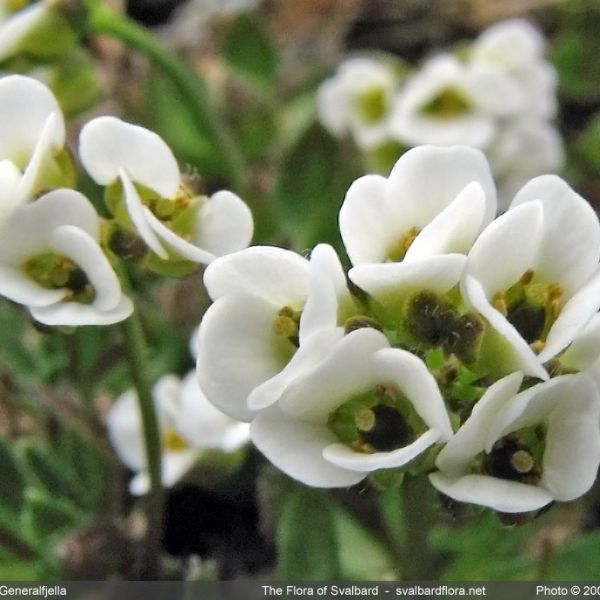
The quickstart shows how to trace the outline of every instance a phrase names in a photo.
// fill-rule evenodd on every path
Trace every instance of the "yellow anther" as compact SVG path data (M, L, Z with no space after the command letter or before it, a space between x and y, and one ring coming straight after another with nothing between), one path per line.
M50 272L48 276L49 281L53 286L57 287L61 287L65 286L68 282L70 278L71 274L71 270L66 268L62 265L53 268Z
M471 106L468 100L459 89L450 86L444 90L434 98L421 107L421 112L429 116L440 119L451 119L464 114L470 110Z
M280 315L276 317L273 325L273 329L276 334L287 337L291 337L297 334L298 329L297 322L291 317Z
M357 97L356 104L358 111L363 119L369 123L373 123L382 119L385 115L387 111L387 102L385 92L381 87L375 87L375 86L362 91Z
M512 466L518 473L525 474L529 473L534 467L534 462L533 458L530 453L525 450L521 449L512 454L510 461Z
M374 412L370 409L363 409L357 413L354 420L357 428L360 431L366 432L372 430L375 425L375 416Z
M175 212L176 208L176 204L172 199L168 198L159 198L154 205L154 212L158 218L163 219L167 219L172 216Z
M559 299L555 298L550 301L549 308L550 315L554 321L555 320L557 319L560 313L561 309L561 303Z
M392 262L399 262L404 258L408 250L421 231L418 227L414 226L405 232L391 249L388 254L389 258Z
M539 339L538 339L531 343L530 345L531 349L537 354L538 354L543 350L545 346L545 342Z
M492 305L501 313L506 316L508 311L505 296L503 292L498 292L493 295L492 300Z
M551 284L548 287L548 295L551 300L557 299L563 296L564 291L560 283L556 282Z
M181 451L187 449L189 446L187 442L181 437L177 431L171 428L167 428L163 433L162 438L163 447L167 450L172 451Z
M523 285L527 285L532 282L534 275L534 271L531 269L527 269L523 274L520 279L520 281Z

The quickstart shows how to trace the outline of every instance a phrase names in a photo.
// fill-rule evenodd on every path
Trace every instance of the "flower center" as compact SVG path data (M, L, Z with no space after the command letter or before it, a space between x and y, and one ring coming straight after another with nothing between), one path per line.
M22 270L39 285L46 289L64 289L68 290L67 300L88 304L94 301L95 291L84 271L69 258L49 252L40 254L28 259L22 266Z
M359 114L364 121L368 123L374 123L382 119L387 112L387 102L385 90L380 87L371 87L362 91L357 95L356 102L356 107Z
M443 297L433 292L425 291L414 296L408 304L406 315L406 323L408 331L420 342L432 347L442 347L447 354L454 354L461 360L465 362L471 362L475 357L481 342L483 331L483 324L480 318L471 312L461 315L453 304Z
M449 120L467 113L471 107L470 103L463 93L457 88L450 86L443 90L437 95L422 106L420 112L429 117L441 120Z
M329 415L328 423L330 428L343 443L360 452L369 453L391 451L409 445L427 428L414 409L411 403L391 386L380 384L373 389L352 398L340 406Z
M171 428L166 428L162 434L162 444L165 450L173 452L177 452L185 450L189 448L189 444L179 434L175 429Z
M408 250L421 231L417 226L413 226L402 234L400 238L392 245L388 252L388 262L399 262L403 260Z
M543 450L543 440L545 436L543 429L538 427L536 428L527 428L506 436L496 442L489 453L485 456L483 467L485 472L494 477L536 485L540 481Z
M280 309L273 323L273 330L276 335L286 338L295 346L298 347L299 345L298 335L299 323L301 312L297 311L288 306L285 306Z
M564 291L561 285L556 282L548 284L535 280L535 271L529 270L522 275L520 279L505 292L496 292L492 297L492 303L495 308L500 311L530 345L534 351L538 353L542 350L549 331L560 314L564 303L563 298Z

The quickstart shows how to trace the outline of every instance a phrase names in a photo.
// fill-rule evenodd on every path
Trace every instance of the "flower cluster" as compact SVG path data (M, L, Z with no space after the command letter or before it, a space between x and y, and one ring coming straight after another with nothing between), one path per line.
M600 395L596 385L600 351L600 224L591 206L562 180L550 174L532 179L518 192L507 211L498 218L496 190L489 165L480 150L464 146L422 146L405 152L387 177L369 174L352 183L339 213L340 234L352 266L346 275L332 246L318 245L308 258L276 247L254 246L215 260L207 267L203 281L214 303L206 311L198 335L198 378L209 401L234 418L251 422L251 441L282 471L306 484L319 487L346 487L386 469L390 473L426 473L434 487L455 500L483 505L502 512L534 512L554 500L567 501L582 495L593 484L600 461Z
M486 30L469 46L454 54L446 52L430 57L417 71L401 76L389 61L364 58L349 59L340 66L336 75L321 86L318 96L319 116L324 125L335 135L351 134L360 148L370 149L390 140L395 140L408 147L424 144L448 145L459 144L481 148L487 154L499 186L499 202L502 209L506 209L515 192L529 179L540 174L560 169L564 161L561 137L552 124L557 109L556 90L556 75L553 68L544 58L544 38L527 21L513 20L494 25Z
M163 269L175 263L178 269L192 270L218 256L247 247L252 235L252 217L246 205L230 191L220 191L208 198L195 192L184 182L174 157L162 139L150 131L112 117L99 117L86 124L80 135L79 158L91 177L105 188L105 199L111 218L101 219L90 201L75 189L75 165L66 147L64 119L56 99L46 86L34 79L18 75L0 78L0 121L2 130L0 155L0 295L27 307L34 319L47 325L106 325L126 319L133 310L132 302L122 293L120 281L114 269L120 258L141 261L152 269L154 256Z

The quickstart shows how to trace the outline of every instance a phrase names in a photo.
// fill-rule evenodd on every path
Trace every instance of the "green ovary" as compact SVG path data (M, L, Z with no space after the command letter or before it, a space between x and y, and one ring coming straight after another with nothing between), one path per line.
M87 304L92 303L95 297L95 291L84 271L69 258L49 252L37 255L27 260L22 266L22 270L40 286L48 290L61 289L69 290L66 300Z
M429 117L444 120L449 120L463 115L470 111L471 106L469 102L462 92L458 89L453 87L448 87L442 91L436 96L423 105L420 110L421 113Z
M359 452L369 453L390 451L410 445L427 428L408 400L390 386L378 385L373 389L352 398L344 403L329 415L328 425L341 442Z

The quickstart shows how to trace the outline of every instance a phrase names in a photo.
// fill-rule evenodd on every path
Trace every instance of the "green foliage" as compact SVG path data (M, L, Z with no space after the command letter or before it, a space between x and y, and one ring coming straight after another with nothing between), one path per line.
M497 517L489 510L473 516L469 521L461 526L439 525L432 531L431 542L434 548L446 558L446 564L442 571L441 580L518 580L527 578L535 564L535 558L526 551L525 544L539 526L539 522L535 520L520 526L510 528L501 524Z
M26 518L32 535L43 544L49 536L67 533L84 521L84 515L71 503L66 500L42 492L36 489L30 488L27 495Z
M21 510L24 498L25 482L22 474L9 442L0 438L0 483L0 509L11 513L18 514Z
M563 546L552 556L545 576L551 580L582 580L597 581L600 570L600 531L581 535L573 538Z
M338 543L334 522L335 508L325 491L295 486L284 499L278 523L277 537L278 549L278 578L285 580L309 580L336 579L341 577Z
M277 81L279 60L276 49L268 33L263 27L259 20L250 14L240 13L231 24L223 42L222 54L231 69L256 88L263 91L271 89Z
M89 507L89 499L86 491L78 482L72 466L61 461L59 456L49 451L49 448L34 442L28 442L23 449L23 454L27 470L33 481L49 495L66 499L81 507ZM77 457L71 457L72 462Z
M297 249L311 248L319 242L328 242L339 247L339 235L337 225L337 216L347 190L351 182L357 175L357 168L341 146L319 125L315 123L309 126L287 152L281 163L275 190L275 195L284 225L291 236Z

